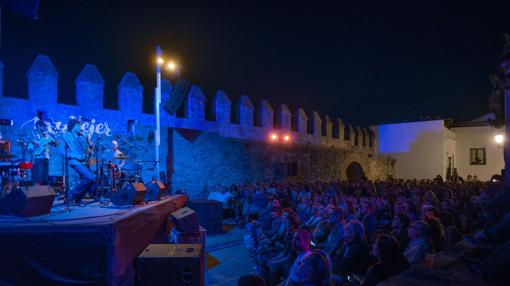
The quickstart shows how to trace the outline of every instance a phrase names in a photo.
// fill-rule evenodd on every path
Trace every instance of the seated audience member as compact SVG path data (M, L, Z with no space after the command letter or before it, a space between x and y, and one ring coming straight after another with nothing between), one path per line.
M304 227L308 229L310 229L317 225L322 219L322 217L321 215L323 211L321 205L314 204L312 207L312 213L313 213L308 220L304 223Z
M449 212L443 212L442 211L440 220L442 225L444 226L444 231L445 237L444 235L443 243L444 247L448 247L462 240L462 235L458 228L455 226L453 217L451 216Z
M412 223L408 230L408 235L410 239L409 244L404 254L404 255L410 264L414 264L419 263L424 260L425 254L433 252L433 250L428 240L428 237L430 232L430 228L426 222L422 220L419 220Z
M324 221L321 221L312 231L312 248L315 249L322 249L324 246L329 235L331 230L331 226L328 222Z
M333 273L340 275L345 280L351 275L363 276L367 268L372 264L373 260L370 254L370 248L365 237L363 225L360 221L352 220L345 226L344 237L344 243L334 256L336 260L333 260Z
M258 220L262 227L265 232L271 229L272 225L272 215L271 213L273 209L279 209L281 205L279 200L276 198L270 198L267 205L260 211L260 214Z
M375 210L374 214L378 222L378 228L387 229L391 228L391 213L386 201L383 197L378 197L375 201Z
M365 276L361 282L361 286L367 286L376 285L384 280L401 272L409 268L409 264L402 252L396 239L392 236L383 234L378 236L372 247L372 254L380 260L373 265L369 267Z
M344 219L344 213L343 209L339 208L332 208L333 213L329 215L334 216L334 220L331 219L331 230L325 243L323 250L330 255L330 258L333 259L332 255L339 249L343 241L344 231L345 220Z
M332 286L333 284L331 276L332 276L331 269L331 263L327 253L321 250L313 250L310 254L303 258L300 263L297 264L294 272L289 277L285 285L290 286L294 285L311 286Z
M430 229L428 239L431 246L434 251L435 252L439 252L443 249L444 245L445 234L443 225L441 223L438 219L434 217L429 216L425 218L425 222L428 224Z
M210 200L214 200L218 201L222 203L223 211L223 217L230 217L234 216L232 212L235 210L231 210L230 206L230 202L233 198L233 194L232 194L224 187L219 187L219 190L218 188L214 188L209 194L207 199Z
M392 226L392 235L396 238L400 245L401 249L406 249L409 243L408 228L410 224L410 220L408 216L404 213L397 213L394 217L392 221L391 228Z
M298 229L293 233L292 240L292 249L295 253L296 257L294 261L289 261L275 265L271 268L269 285L276 285L284 278L288 276L291 279L297 280L297 268L307 256L311 254L310 248L311 238L311 234L308 230L304 229Z
M280 227L283 222L283 219L281 215L281 211L278 209L272 209L270 213L272 221L271 222L271 226L269 230L265 231L266 236L268 237L272 237L278 233Z
M291 215L284 218L279 231L276 236L271 239L269 246L259 250L258 265L260 273L267 281L270 281L271 272L274 272L274 276L277 278L282 275L287 274L290 267L296 256L296 252L292 248L292 239L294 231L299 227L299 221L296 215Z
M242 276L238 279L237 285L240 286L265 286L267 285L263 278L261 276L254 274L250 274Z
M376 229L377 231L378 222L376 217L374 213L375 212L375 208L374 204L367 199L364 198L360 200L360 214L361 214L360 218L363 224L365 232L366 237L369 242L371 242L375 239Z

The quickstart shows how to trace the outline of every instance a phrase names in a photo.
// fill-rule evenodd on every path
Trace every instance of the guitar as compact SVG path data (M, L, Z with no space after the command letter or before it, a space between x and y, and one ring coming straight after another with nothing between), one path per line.
M60 139L56 138L56 137L49 133L46 134L48 135L40 135L40 137L33 140L28 144L28 149L32 154L34 158L40 157L47 151L50 146L56 147L60 143Z
M90 139L92 138L92 134L88 132L84 131L83 130L80 134L85 138L87 146L86 152L86 156L85 163L87 167L90 167L96 163L96 159L92 159L92 156L94 152L94 142Z

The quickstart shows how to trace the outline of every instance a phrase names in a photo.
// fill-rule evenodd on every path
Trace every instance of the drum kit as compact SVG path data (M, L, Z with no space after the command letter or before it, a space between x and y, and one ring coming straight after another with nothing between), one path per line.
M94 153L94 157L96 158L95 163L91 165L91 169L96 175L97 184L99 193L98 194L100 198L111 198L114 192L121 189L126 183L136 183L143 182L142 175L143 165L140 163L146 161L135 160L131 157L119 152L113 157L108 158L107 154L111 154L113 150L104 148L101 144Z
M105 147L104 144L97 144L92 153L92 160L90 160L90 169L96 176L96 180L98 188L98 196L102 199L111 198L114 192L121 189L125 184L142 182L142 176L143 166L141 163L150 161L133 160L133 158L122 153L115 156L109 156L113 150ZM0 141L0 199L15 189L27 185L31 185L31 172L33 165L29 158L31 157L27 149L27 144L20 140L16 141L21 145L22 156L18 158L17 155L10 153L10 141ZM61 195L65 197L65 182L57 178L55 182L60 182L61 186L55 189L62 190ZM68 185L71 189L77 182L78 176L70 176ZM65 174L64 168L61 174Z
M10 153L10 140L0 140L0 188L1 186L0 195L0 199L15 189L25 185L29 185L31 183L30 172L32 170L33 166L32 162L26 159L26 144L18 139L17 143L21 144L22 153L22 157L18 159L16 155Z

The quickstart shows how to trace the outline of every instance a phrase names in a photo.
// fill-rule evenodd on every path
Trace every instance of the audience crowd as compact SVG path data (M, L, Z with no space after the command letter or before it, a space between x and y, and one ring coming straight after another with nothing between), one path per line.
M374 285L415 265L423 265L426 256L438 252L464 239L474 244L489 246L485 255L467 253L462 257L467 266L487 280L494 280L510 274L506 270L510 264L510 246L508 239L510 232L510 194L500 183L472 181L464 182L445 182L439 177L434 180L400 180L348 182L318 182L309 184L293 183L262 183L230 186L225 206L245 229L245 245L256 263L260 281L265 283L255 285Z

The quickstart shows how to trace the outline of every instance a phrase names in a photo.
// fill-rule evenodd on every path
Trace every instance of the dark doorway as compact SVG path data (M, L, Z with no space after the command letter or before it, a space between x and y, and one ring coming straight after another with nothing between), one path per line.
M347 168L346 171L347 179L352 182L356 182L361 181L364 175L364 173L363 169L359 163L355 161L351 163L350 163Z

